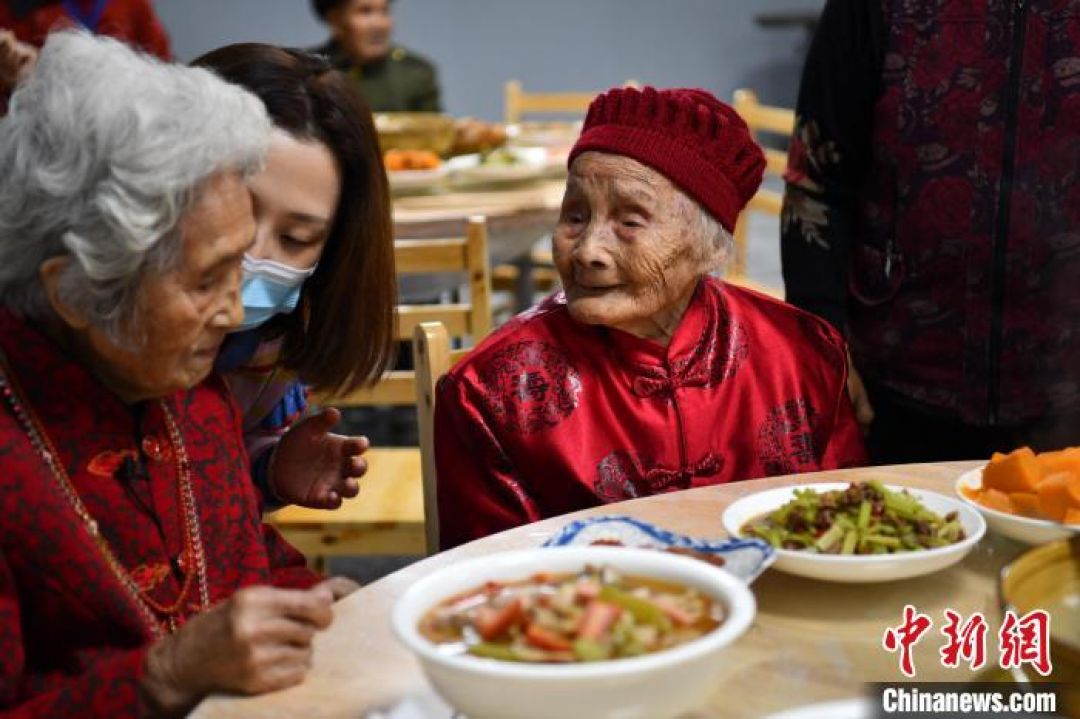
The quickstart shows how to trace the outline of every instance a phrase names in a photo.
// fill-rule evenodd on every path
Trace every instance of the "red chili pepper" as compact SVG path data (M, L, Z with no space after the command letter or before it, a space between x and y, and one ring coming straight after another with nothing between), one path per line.
M506 632L512 627L520 623L524 618L524 606L520 597L516 597L500 609L496 609L485 606L478 609L475 616L474 625L477 631L485 641L492 641Z
M556 651L572 650L572 646L571 642L552 630L547 629L537 623L533 623L527 626L525 633L525 638L532 645L541 649Z
M582 639L597 640L604 639L621 614L622 610L618 605L600 600L591 600L587 606L578 629L578 637Z

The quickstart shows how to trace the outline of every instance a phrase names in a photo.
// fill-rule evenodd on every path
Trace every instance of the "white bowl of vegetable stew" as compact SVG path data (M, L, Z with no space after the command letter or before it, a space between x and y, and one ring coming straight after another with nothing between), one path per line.
M980 514L958 499L918 488L892 486L871 482L859 484L866 496L854 496L846 512L835 507L820 525L812 521L794 531L783 531L769 540L778 551L774 569L800 576L836 582L865 583L898 580L929 574L946 568L962 560L986 533L986 523ZM782 487L755 493L734 502L723 513L722 524L731 535L739 537L758 536L767 532L749 532L748 524L762 522L800 497L814 508L808 517L816 517L820 509L815 500L829 493L848 492L852 484L833 482ZM795 548L799 541L787 542L792 535L812 538L812 545ZM836 515L846 515L843 523L836 522ZM882 498L881 491L887 492L888 502Z
M621 719L673 717L704 705L724 668L722 653L751 625L757 608L752 594L742 582L722 570L700 560L648 550L593 546L512 551L452 564L418 581L398 599L391 618L396 635L419 659L432 685L448 702L471 719L536 719L552 717L617 717Z

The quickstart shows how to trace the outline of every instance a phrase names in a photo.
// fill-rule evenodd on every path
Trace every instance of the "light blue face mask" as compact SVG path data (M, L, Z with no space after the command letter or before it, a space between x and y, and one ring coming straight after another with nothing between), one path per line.
M244 308L244 319L236 331L248 330L260 326L278 314L289 314L296 308L303 282L315 272L317 264L308 269L301 270L269 260L257 259L245 254L242 264L243 275L241 297Z

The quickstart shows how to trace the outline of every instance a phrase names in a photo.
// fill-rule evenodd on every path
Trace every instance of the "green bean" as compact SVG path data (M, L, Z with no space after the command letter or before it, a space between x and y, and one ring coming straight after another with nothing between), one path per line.
M858 540L858 534L857 530L851 529L846 532L840 552L842 554L853 554Z
M671 629L671 621L663 611L656 605L610 585L603 585L598 598L616 604L632 614L636 621L657 626L665 631Z
M844 528L838 523L834 523L825 533L818 538L814 545L820 552L825 552L832 546L841 540L844 536Z
M859 530L866 530L868 527L870 519L872 506L870 502L866 500L863 500L860 506L858 518L856 523Z
M510 646L501 645L492 643L481 642L468 647L468 653L482 657L507 661L522 661L514 652Z
M579 639L573 642L573 651L576 658L581 661L599 661L611 658L611 648L589 639Z

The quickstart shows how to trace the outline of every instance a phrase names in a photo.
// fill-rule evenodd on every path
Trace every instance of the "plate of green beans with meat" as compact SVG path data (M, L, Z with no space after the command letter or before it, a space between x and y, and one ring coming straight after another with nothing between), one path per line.
M732 536L763 539L775 548L778 556L774 569L817 579L845 582L871 582L896 580L936 572L962 560L985 534L985 523L979 514L954 498L919 488L888 486L874 479L866 482L809 484L765 490L737 500L725 510L722 522Z

